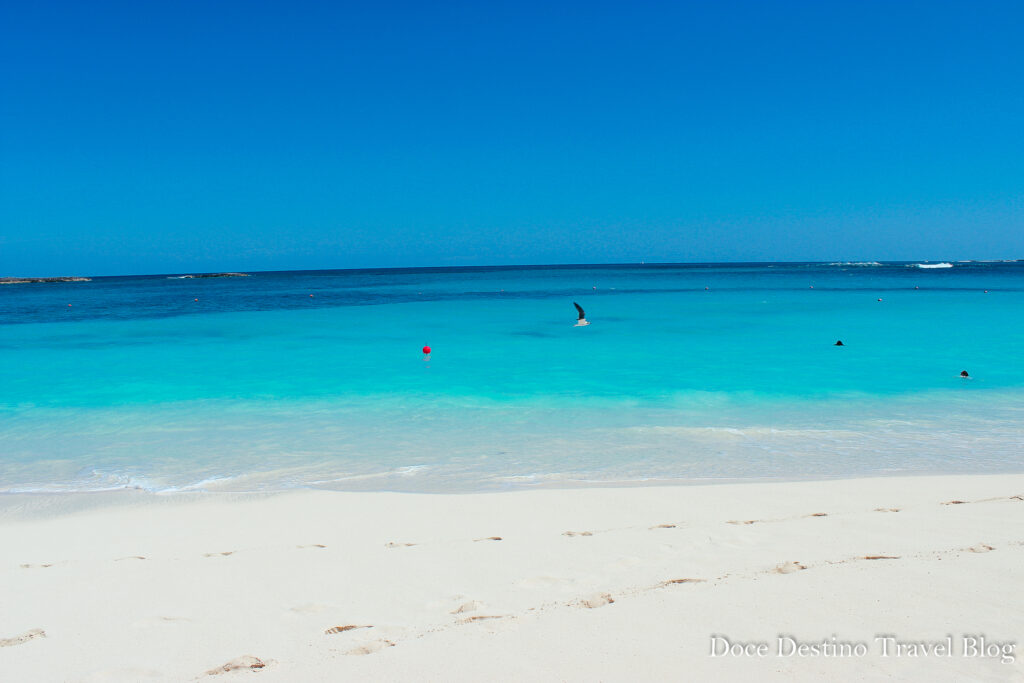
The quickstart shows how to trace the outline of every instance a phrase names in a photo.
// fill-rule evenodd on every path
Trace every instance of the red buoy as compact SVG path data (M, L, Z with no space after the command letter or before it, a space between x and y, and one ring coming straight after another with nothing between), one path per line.
M422 350L422 351L425 355L429 355L431 352L431 347L429 346L424 346Z

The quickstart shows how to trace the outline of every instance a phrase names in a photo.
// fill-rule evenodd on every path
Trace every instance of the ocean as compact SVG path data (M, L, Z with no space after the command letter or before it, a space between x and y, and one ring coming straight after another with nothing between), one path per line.
M232 278L181 278L181 274L95 278L90 282L0 285L0 492L66 492L137 488L153 491L265 491L299 487L426 492L751 480L787 480L907 474L1024 472L1024 262L660 264L264 272ZM585 309L590 326L576 327L575 301Z

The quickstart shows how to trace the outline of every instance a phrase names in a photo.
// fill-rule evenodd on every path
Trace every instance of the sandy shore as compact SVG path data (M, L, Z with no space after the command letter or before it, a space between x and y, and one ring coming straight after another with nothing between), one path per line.
M264 496L156 496L134 492L101 496L9 496L0 503L0 681L253 679L283 681L352 680L547 680L592 681L679 680L1023 680L1024 652L1008 645L1024 638L1024 475L866 479L845 481L547 491L470 495L425 495L307 491ZM779 655L779 635L819 647L824 640L866 645L865 655ZM938 642L927 656L882 651L884 634L901 641ZM712 635L750 644L749 655L711 657ZM986 638L978 657L963 636ZM952 653L940 648L949 635Z

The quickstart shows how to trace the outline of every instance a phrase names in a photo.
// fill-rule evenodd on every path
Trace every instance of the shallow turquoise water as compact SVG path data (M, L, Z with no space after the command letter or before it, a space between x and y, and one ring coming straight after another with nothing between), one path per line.
M1024 364L1018 360L1024 337L1024 263L956 263L942 269L911 264L870 265L786 264L449 269L260 273L248 278L175 279L164 276L97 279L88 283L5 285L0 291L0 491L101 489L129 485L158 490L197 488L241 490L310 486L428 491L666 480L823 477L915 472L1018 471L1024 469ZM585 307L591 326L576 329L573 300ZM425 343L434 350L427 363L419 350Z

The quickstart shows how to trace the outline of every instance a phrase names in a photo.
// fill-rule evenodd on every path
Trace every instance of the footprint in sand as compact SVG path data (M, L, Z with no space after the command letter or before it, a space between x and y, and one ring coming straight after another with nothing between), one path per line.
M967 504L967 501L957 500L950 500L952 501L943 502L942 505L952 505Z
M973 553L986 553L995 550L995 548L989 545L982 543L972 546L966 549Z
M226 663L219 667L206 671L206 675L216 675L244 670L259 670L265 668L269 662L266 662L254 656L248 655L244 655Z
M127 556L125 557L117 558L113 561L117 562L127 560L146 560L147 558L143 556Z
M889 560L900 559L900 556L875 555L867 555L860 558L866 560Z
M225 552L220 552L204 553L203 556L206 557L229 556L233 554L237 551L223 551Z
M448 613L453 614L460 614L475 611L484 605L483 603L475 600L471 600L461 604L453 610Z
M806 566L796 561L787 562L781 563L774 568L774 573L783 574L788 574L807 569Z
M373 628L373 625L346 625L342 626L337 626L326 629L324 634L331 635L336 634L358 629L364 629Z
M660 524L650 527L649 526L649 530L664 529L670 529L678 527L676 524Z
M729 520L727 523L735 525L750 525L761 522L761 520Z
M491 536L493 537L489 537L474 539L474 542L487 541L503 541L502 537L498 536Z
M816 513L810 513L812 514L806 516L810 517L823 517L828 516L828 513L818 512Z
M0 647L9 647L19 645L38 638L45 638L46 635L43 629L36 628L11 638L0 639Z
M579 599L576 605L584 608L595 609L614 603L615 601L609 593L596 593L596 594L583 598Z
M380 639L356 647L344 653L348 655L367 655L379 651L388 647L393 647L395 643L388 640Z
M505 618L503 615L476 615L463 618L457 621L460 624L466 624L481 621L499 619Z
M387 548L412 547L418 544L414 543L401 543L389 542L384 546Z
M592 532L588 531L576 532L578 531L567 531L562 534L565 536L573 537L580 536L592 536L593 534Z
M307 545L297 545L296 547L300 549L305 549L312 548L323 549L327 547L326 545L322 544L311 544Z
M672 585L692 583L700 583L705 581L704 579L694 578L680 578L676 579L672 579L663 581L659 584L659 587L666 587Z
M20 567L24 569L34 569L49 568L55 565L48 563L44 564L21 564Z
M874 509L874 511L879 512L888 512L893 513L900 512L900 508L886 508L882 507L884 508L878 508Z

